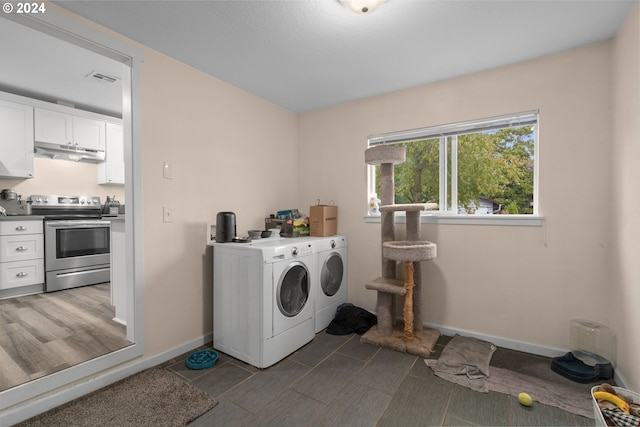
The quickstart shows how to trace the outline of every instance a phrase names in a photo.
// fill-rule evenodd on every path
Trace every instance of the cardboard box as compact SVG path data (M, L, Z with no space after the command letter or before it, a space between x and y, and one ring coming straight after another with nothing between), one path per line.
M321 205L319 204L314 206L310 206L309 222L310 230L310 236L321 237L336 235L337 233L337 221L338 207L334 205Z

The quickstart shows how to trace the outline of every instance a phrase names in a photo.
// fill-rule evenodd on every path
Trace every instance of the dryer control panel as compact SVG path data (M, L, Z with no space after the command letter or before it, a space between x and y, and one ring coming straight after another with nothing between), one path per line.
M310 255L314 252L310 244L302 244L304 245L299 245L291 247L291 254L293 257Z

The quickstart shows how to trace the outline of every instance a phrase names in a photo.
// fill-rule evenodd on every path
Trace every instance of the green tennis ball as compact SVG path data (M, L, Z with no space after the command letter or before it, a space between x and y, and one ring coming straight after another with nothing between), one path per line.
M523 392L518 395L518 399L520 404L528 407L532 405L532 399L530 395L526 393Z

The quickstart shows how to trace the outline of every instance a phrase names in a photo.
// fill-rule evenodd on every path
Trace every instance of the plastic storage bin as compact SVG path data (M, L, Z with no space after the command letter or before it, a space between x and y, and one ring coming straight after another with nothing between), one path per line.
M594 409L594 413L596 420L596 425L600 426L607 427L607 424L605 420L604 416L600 410L597 400L593 397L593 393L598 390L599 386L594 386L591 390L592 401ZM620 387L613 386L613 387L617 394L621 394L626 396L630 398L629 401L636 403L640 403L640 394L631 391Z

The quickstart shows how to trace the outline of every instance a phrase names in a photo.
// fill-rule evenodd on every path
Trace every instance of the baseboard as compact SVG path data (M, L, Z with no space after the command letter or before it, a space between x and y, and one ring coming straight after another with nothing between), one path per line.
M464 329L456 328L433 324L425 322L424 326L438 330L442 335L453 336L457 334L464 336L472 337L484 340L492 343L496 346L509 349L547 357L555 357L563 355L570 350L544 346L527 342L514 340Z
M64 387L45 395L6 409L0 413L0 426L10 426L23 421L44 412L128 377L144 370L163 363L212 341L212 333L203 336L149 357L136 359L89 378Z
M499 347L552 358L566 354L571 349L563 349L554 347L544 346L523 341L514 340L476 332L464 329L455 328L424 322L424 326L438 330L442 334L448 336L453 336L457 334L476 338L490 342ZM614 379L616 384L621 387L628 388L623 375L616 369L614 369Z

